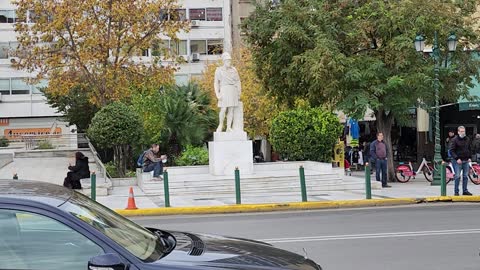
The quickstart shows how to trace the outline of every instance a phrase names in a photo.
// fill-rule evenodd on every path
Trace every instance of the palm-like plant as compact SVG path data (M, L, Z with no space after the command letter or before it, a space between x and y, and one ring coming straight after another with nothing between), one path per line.
M161 106L165 116L164 126L162 132L162 140L171 154L178 156L182 149L187 145L200 145L208 138L210 131L216 126L216 113L211 109L209 96L195 84L190 84L186 86L175 86L165 92L161 99Z

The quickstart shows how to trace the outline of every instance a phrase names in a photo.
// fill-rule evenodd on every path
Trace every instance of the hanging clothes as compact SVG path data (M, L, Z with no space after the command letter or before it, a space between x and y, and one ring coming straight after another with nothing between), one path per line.
M357 120L353 118L350 118L349 122L350 130L350 135L351 135L353 139L359 139L360 135L360 128Z

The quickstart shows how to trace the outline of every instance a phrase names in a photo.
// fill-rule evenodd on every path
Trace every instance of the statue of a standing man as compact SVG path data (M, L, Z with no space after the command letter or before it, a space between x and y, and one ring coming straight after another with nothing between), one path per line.
M215 72L214 85L215 93L218 100L218 106L220 109L219 118L219 125L216 132L222 132L226 112L227 114L227 119L226 132L234 131L232 126L234 115L234 111L240 104L241 84L239 75L236 69L231 64L231 57L229 53L222 53L223 66L217 68Z

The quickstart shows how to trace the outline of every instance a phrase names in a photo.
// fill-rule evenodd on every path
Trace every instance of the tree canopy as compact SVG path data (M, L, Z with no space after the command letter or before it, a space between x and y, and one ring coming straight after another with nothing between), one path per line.
M103 148L113 148L114 152L114 162L116 166L118 174L122 178L125 174L126 167L128 162L126 159L130 150L130 147L139 141L143 132L142 124L139 116L132 108L120 102L113 102L106 106L96 113L92 120L87 133L94 143Z
M19 45L16 53L19 59L15 66L38 75L36 79L49 78L49 84L46 91L52 94L65 95L75 87L80 87L88 91L88 97L93 104L104 105L111 101L120 100L130 97L131 91L130 85L161 85L172 82L174 66L170 65L163 65L159 58L147 63L139 59L148 48L162 48L160 36L175 38L175 34L186 27L187 23L167 18L174 18L177 5L175 0L160 0L156 1L142 0L87 0L83 1L71 0L52 1L34 0L16 0L18 21L15 25L15 29Z
M419 54L415 51L413 41L418 33L427 37L427 45L432 45L434 33L438 32L440 49L443 53L440 62L451 65L442 64L440 80L440 98L445 101L454 101L460 96L468 96L468 90L479 77L480 60L477 56L478 30L474 16L480 1L476 0L453 1L433 0L404 0L400 1L368 0L281 0L280 4L258 3L256 9L241 25L252 49L256 72L268 92L293 107L296 98L304 98L314 106L321 105L328 108L341 110L350 116L361 119L368 107L374 111L377 122L377 130L385 132L385 140L391 147L390 132L395 119L399 124L407 119L410 108L418 106L430 109L434 103L434 60L430 53ZM459 39L457 52L446 55L446 40L452 31ZM389 166L393 172L393 160L390 155Z
M248 41L252 48L256 71L266 89L275 96L292 105L296 97L306 98L314 105L326 104L333 108L339 108L351 115L361 117L368 107L375 111L401 120L411 107L417 105L418 101L431 105L433 100L433 59L427 55L423 57L416 52L413 46L413 40L419 32L427 37L427 43L432 44L435 30L439 33L440 49L445 50L447 37L453 32L460 38L457 52L450 54L448 60L450 67L442 69L441 95L443 99L454 100L461 95L466 95L473 79L478 78L479 61L469 53L464 53L463 48L474 49L473 44L478 44L478 36L472 16L480 2L476 0L464 1L420 0L415 1L309 0L298 1L292 0L283 0L280 5L258 4L254 13L245 20L243 27L246 32Z

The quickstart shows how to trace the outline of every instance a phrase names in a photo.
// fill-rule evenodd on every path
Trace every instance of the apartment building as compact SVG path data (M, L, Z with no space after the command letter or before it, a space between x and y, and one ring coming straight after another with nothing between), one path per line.
M232 0L232 36L233 48L239 48L245 46L245 44L242 38L242 33L240 25L245 18L249 16L251 12L253 12L255 7L253 0Z
M217 61L221 58L222 52L232 52L232 29L231 0L179 0L178 2L181 7L178 11L178 18L189 21L191 28L189 32L181 32L177 35L180 42L169 42L169 46L178 54L183 56L188 62L181 65L175 77L178 84L184 84L193 78L200 77L207 63Z
M24 79L32 76L32 74L12 69L12 52L17 45L14 24L17 19L15 15L15 7L10 0L0 0L0 136L5 136L12 139L25 134L43 134L47 133L68 134L76 132L75 128L60 120L61 115L48 105L45 98L38 89L48 84L44 80L37 85L28 85ZM175 75L177 84L184 84L196 77L200 77L207 63L221 60L221 54L226 51L232 52L232 33L231 0L178 0L180 6L174 19L190 21L191 31L178 33L179 42L166 39L160 44L142 52L138 59L147 62L160 54L159 46L167 46L177 54L182 56L187 61L181 65ZM29 21L33 23L29 17Z
M0 136L6 136L7 138L14 139L26 134L37 135L50 133L57 134L71 134L75 127L71 127L58 119L61 115L48 105L45 98L39 90L39 88L46 85L48 81L43 81L36 85L30 85L25 82L25 78L31 77L31 74L12 68L12 61L15 61L11 54L17 45L16 38L13 26L17 19L15 15L15 6L11 4L11 0L0 0Z

